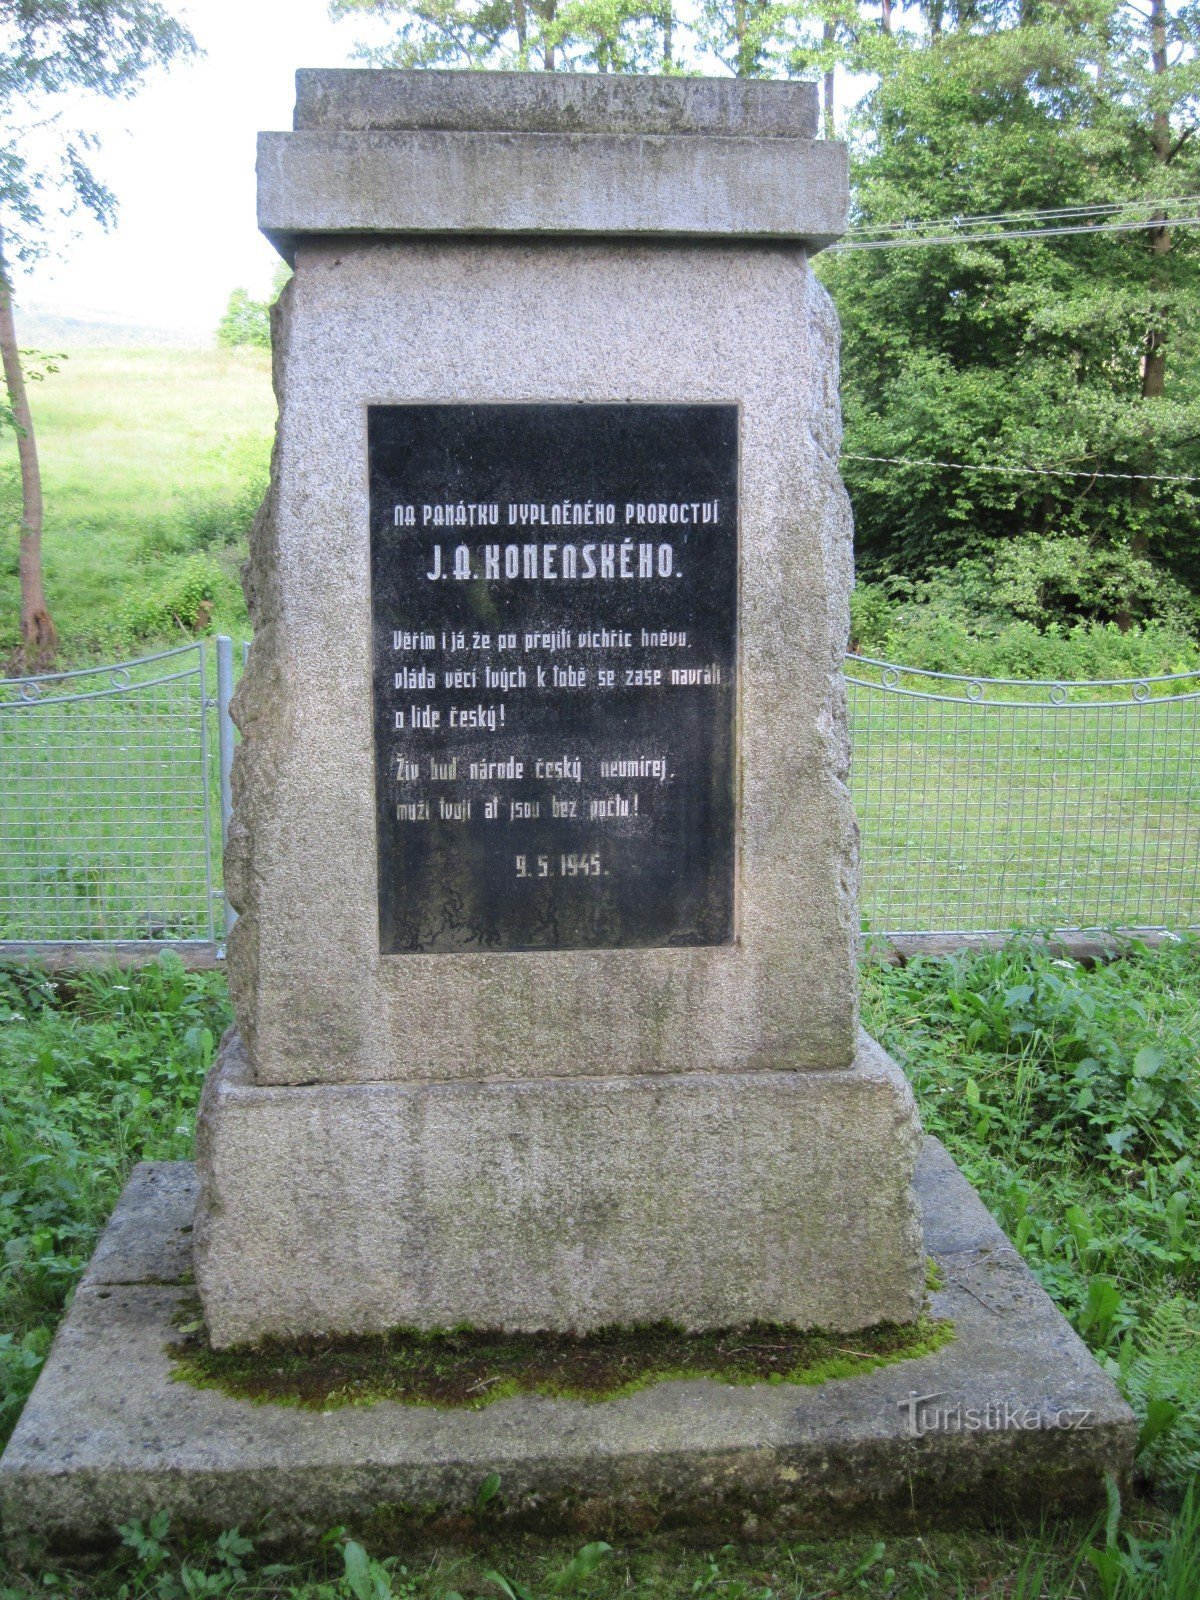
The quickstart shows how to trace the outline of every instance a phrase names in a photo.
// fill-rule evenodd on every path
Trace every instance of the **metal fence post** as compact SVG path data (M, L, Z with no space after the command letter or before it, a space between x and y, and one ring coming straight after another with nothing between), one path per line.
M230 713L230 703L233 691L233 645L230 636L218 635L216 640L218 733L222 854L223 863L227 846L232 807L231 774L234 746L234 727ZM224 895L225 930L227 935L236 920L236 913L230 905L227 890Z

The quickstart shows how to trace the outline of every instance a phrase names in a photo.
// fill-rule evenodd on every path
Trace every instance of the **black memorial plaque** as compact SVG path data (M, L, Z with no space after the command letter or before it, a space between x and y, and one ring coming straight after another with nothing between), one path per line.
M738 412L731 404L372 405L368 414L380 943L383 953L537 950L722 944L733 938L734 832L734 717L736 696Z

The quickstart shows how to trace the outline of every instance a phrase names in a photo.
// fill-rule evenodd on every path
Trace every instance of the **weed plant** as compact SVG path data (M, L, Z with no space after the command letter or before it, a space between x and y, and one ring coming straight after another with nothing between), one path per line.
M864 988L864 1022L904 1066L916 1092L927 1131L940 1135L1049 1293L1139 1408L1147 1431L1145 1465L1157 1469L1161 1490L1180 1492L1200 1465L1200 943L1188 936L1153 951L1135 942L1125 959L1087 969L1018 940L1001 950L871 967Z
M188 974L177 956L167 953L135 975L113 971L83 972L55 981L34 970L0 969L0 1440L6 1439L45 1356L54 1328L131 1167L139 1160L189 1158L199 1089L229 1015L223 976Z

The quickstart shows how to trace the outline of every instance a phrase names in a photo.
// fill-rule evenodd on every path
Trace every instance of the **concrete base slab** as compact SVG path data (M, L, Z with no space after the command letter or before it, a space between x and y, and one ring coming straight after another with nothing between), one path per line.
M1106 1470L1123 1479L1132 1464L1136 1423L1118 1393L1038 1285L941 1146L927 1139L916 1178L927 1249L940 1266L945 1286L933 1295L934 1314L954 1318L956 1339L935 1354L822 1387L672 1382L601 1404L519 1396L473 1412L381 1404L319 1412L252 1403L172 1381L172 1318L192 1297L185 1263L196 1189L190 1165L149 1163L136 1169L0 1464L0 1504L5 1535L16 1554L102 1546L119 1522L167 1510L176 1529L256 1528L263 1545L302 1545L336 1523L389 1545L494 1536L499 1526L612 1538L679 1527L713 1538L813 1531L860 1523L897 1527L932 1517L973 1520L1100 1506ZM479 1516L471 1509L484 1476L499 1472L502 1489Z

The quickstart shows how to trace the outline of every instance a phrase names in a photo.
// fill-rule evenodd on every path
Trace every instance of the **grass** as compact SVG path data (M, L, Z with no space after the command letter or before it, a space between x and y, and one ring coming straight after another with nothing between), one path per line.
M892 931L1005 930L1017 927L1183 927L1200 925L1200 771L1196 699L1094 700L1065 706L1004 704L990 692L986 703L974 704L935 680L903 679L917 694L899 694L880 685L878 672L853 666L849 691L854 756L850 780L863 835L863 910L868 926Z
M237 575L250 520L265 487L275 411L269 376L269 354L261 351L80 348L30 388L46 501L44 564L48 601L60 633L63 664L72 666L173 642L207 627L244 636L247 623ZM16 560L19 511L14 441L8 437L0 470L0 662L17 645L18 587Z
M253 1529L199 1546L172 1538L169 1526L130 1525L122 1554L103 1571L49 1575L78 1600L182 1600L226 1594L304 1600L537 1600L554 1596L586 1596L594 1600L826 1600L859 1595L875 1600L949 1600L969 1596L1030 1600L1101 1595L1085 1553L1091 1530L1078 1524L1031 1536L943 1532L884 1539L862 1536L766 1543L691 1544L670 1538L584 1546L562 1539L534 1542L489 1535L486 1503L479 1513L480 1548L386 1554L377 1544L368 1549L334 1529L308 1559L291 1565L267 1564L253 1552ZM1196 1591L1180 1581L1169 1588L1147 1586L1115 1592L1112 1600L1194 1600ZM43 1593L45 1576L11 1573L7 1600ZM1172 1539L1167 1557L1190 1550L1194 1561L1196 1545ZM1146 1525L1151 1545L1165 1531L1161 1522ZM1166 1566L1151 1549L1155 1580Z
M203 707L204 691L215 689L213 651L208 650L205 675L197 645L164 660L134 667L117 679L128 686L116 691L111 673L97 672L51 686L36 704L0 698L0 765L5 789L0 823L0 939L56 940L207 939L222 926L215 715Z
M331 1600L442 1600L481 1594L512 1600L559 1593L771 1600L861 1594L900 1600L992 1595L1127 1600L1195 1600L1200 1552L1200 1504L1187 1491L1200 1472L1200 1213L1200 941L1187 939L1090 970L1019 941L1002 950L864 969L864 1020L906 1065L928 1127L943 1137L1057 1303L1128 1394L1143 1420L1142 1493L1108 1529L1067 1523L1008 1535L927 1530L922 1537L835 1539L697 1549L669 1539L584 1556L566 1543L522 1544L494 1529L486 1504L505 1490L494 1474L480 1482L480 1553L402 1553L358 1546L337 1529L292 1568L253 1554L253 1528L198 1546L174 1537L164 1522L126 1528L124 1553L105 1570L0 1574L3 1600L59 1587L87 1600L186 1600L229 1593ZM53 983L25 969L0 976L0 1355L6 1427L14 1421L91 1246L134 1160L189 1154L196 1095L228 1011L220 978L188 974L169 956L136 976L97 972Z

